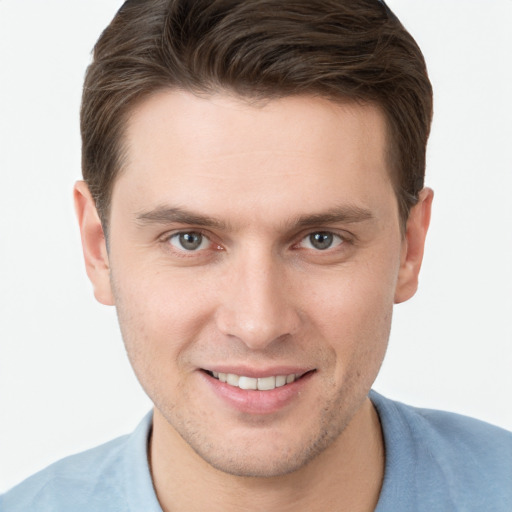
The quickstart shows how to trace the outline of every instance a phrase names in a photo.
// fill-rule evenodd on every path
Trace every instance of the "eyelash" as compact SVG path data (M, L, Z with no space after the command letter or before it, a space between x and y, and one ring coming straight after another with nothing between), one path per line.
M203 253L208 249L214 248L218 251L223 250L222 246L212 241L212 236L198 229L191 229L165 234L160 238L160 242L166 246L166 249L172 251L175 256L185 258L197 257L199 254ZM179 239L179 237L186 235L199 235L204 238L200 245L204 244L204 240L208 241L208 247L197 250L188 250L175 246L172 242L173 239Z
M328 251L333 250L337 247L346 243L346 239L340 235L331 231L315 231L309 233L301 239L298 245L308 242L310 246L314 246L313 237L319 236L317 242L322 243L321 237L332 237L331 244L323 249L312 247L307 248L310 249L317 249L318 252L324 252ZM335 240L338 239L338 242Z
M200 230L191 229L171 233L165 235L161 238L161 242L170 246L173 252L181 257L193 257L213 247L215 251L221 251L225 249L222 246L212 240L212 236ZM296 250L302 250L313 251L319 254L331 254L336 251L338 251L347 244L353 243L353 240L346 234L337 233L331 230L320 230L309 231L305 234L301 234L298 242L292 244L292 248ZM208 247L196 250L188 250L175 246L171 241L185 235L199 235L209 242ZM331 235L337 245L327 247L324 249L316 249L312 247L305 248L300 245L309 240L311 246L311 237L315 235ZM204 239L201 243L203 245Z

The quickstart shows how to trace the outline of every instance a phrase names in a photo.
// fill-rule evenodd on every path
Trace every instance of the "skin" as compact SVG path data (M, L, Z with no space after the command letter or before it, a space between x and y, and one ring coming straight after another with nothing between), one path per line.
M386 159L386 120L377 106L335 103L307 96L284 98L257 105L222 93L203 99L186 92L164 91L144 101L132 112L125 136L128 157L114 185L109 222L109 251L91 195L82 181L75 186L75 197L87 270L99 302L116 306L125 345L135 372L155 406L150 455L153 481L164 510L373 510L377 502L384 471L384 450L378 417L367 396L383 360L389 336L393 304L409 299L415 292L430 215L432 192L425 188L410 215L405 234L401 233L397 204ZM284 405L263 414L241 410L214 391L217 382L202 371L218 369L244 375L278 368L309 371L298 390ZM199 233L203 238L198 250L184 250L178 233ZM332 233L332 245L322 250L313 245L310 234Z

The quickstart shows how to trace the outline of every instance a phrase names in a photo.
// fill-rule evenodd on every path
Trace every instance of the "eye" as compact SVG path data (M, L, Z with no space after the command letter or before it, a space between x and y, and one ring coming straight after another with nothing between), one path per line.
M341 245L343 243L343 239L338 235L331 232L323 231L315 232L310 234L303 239L300 244L302 248L319 250L322 251Z
M186 251L190 252L205 249L209 247L211 243L209 239L202 234L198 232L180 232L182 233L177 233L170 237L169 241L172 246L181 251Z

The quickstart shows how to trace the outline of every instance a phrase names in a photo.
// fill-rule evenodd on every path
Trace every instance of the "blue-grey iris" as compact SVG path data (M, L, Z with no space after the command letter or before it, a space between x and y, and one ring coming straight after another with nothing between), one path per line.
M331 247L333 243L334 239L334 234L327 232L318 232L310 235L309 238L311 245L315 248L319 250L325 250Z

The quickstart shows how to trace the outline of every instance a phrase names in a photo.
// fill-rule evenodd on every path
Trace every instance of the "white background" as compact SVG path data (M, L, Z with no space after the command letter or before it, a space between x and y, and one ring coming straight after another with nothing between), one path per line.
M82 79L95 40L122 2L115 0L0 0L0 491L64 455L79 451L131 430L151 405L131 373L118 331L114 310L95 303L84 272L71 198L72 183L80 177L80 151L78 115ZM510 198L512 185L512 0L388 0L389 4L424 49L435 91L435 118L428 156L427 183L436 190L435 207L420 289L415 299L396 308L390 349L375 388L388 396L417 405L458 411L512 429L512 211Z

